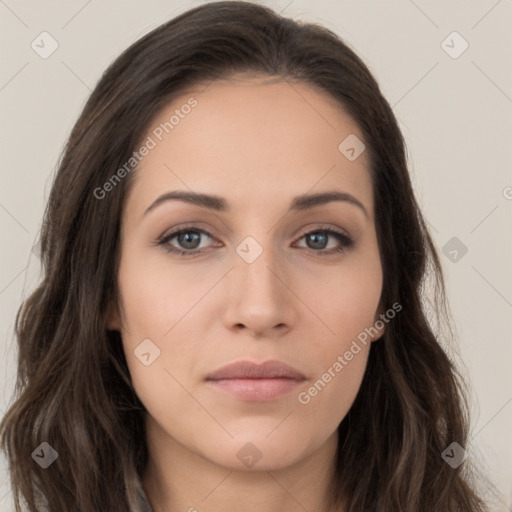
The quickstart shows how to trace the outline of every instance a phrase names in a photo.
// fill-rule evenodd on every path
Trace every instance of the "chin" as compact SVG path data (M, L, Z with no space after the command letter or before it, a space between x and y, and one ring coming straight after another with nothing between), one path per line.
M238 434L233 433L233 438L226 439L225 435L223 440L209 438L209 443L200 450L202 456L214 463L235 471L271 471L283 469L299 462L317 449L325 440L319 439L315 442L311 433L288 427L281 430L275 428L278 423L274 422L274 431L267 429L262 429L253 424L251 428L247 427Z

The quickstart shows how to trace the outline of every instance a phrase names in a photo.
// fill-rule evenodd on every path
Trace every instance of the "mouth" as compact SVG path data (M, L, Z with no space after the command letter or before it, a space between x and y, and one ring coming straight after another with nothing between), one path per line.
M296 369L279 361L268 361L262 364L257 364L247 361L242 361L227 365L209 375L206 379L207 384L214 389L221 392L230 394L242 400L262 402L276 400L289 394L302 384L306 379L302 373Z

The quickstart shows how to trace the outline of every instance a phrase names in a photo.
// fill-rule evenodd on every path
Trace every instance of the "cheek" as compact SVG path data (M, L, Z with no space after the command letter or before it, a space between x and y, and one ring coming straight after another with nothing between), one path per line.
M321 347L317 347L317 353L332 358L333 353L341 350L362 332L374 325L380 300L382 285L382 276L379 260L366 261L362 258L353 262L345 267L341 266L334 273L332 269L324 275L318 275L316 281L319 286L312 287L307 277L302 286L302 296L306 297L306 303L312 305L312 309L323 325L322 330L323 336L319 337L322 341Z
M381 272L353 272L339 275L338 279L331 280L329 287L309 295L309 300L318 307L323 321L329 327L329 331L322 329L325 335L315 337L315 343L304 348L303 359L314 362L315 375L301 391L297 397L297 401L309 428L321 435L324 431L318 429L319 424L327 431L334 430L348 413L360 389L366 366L371 345L370 329L374 328L381 290Z
M191 371L195 376L195 366L201 359L201 340L205 338L200 332L192 310L211 286L210 280L193 280L190 272L169 271L169 265L165 258L152 259L139 253L137 249L127 248L119 269L118 279L123 308L123 346L128 366L137 394L148 410L166 410L165 404L172 402L186 406L190 400L178 383L190 378Z
M316 415L346 413L356 396L363 377L372 340L378 338L382 333L375 328L382 287L382 274L379 260L374 253L353 261L350 268L341 269L320 281L325 284L308 293L308 302L314 305L315 312L322 321L321 332L324 334L315 336L315 343L304 346L303 360L315 361L316 371L313 389L305 389L306 395L304 402L311 403Z
M332 354L329 361L316 376L300 392L296 398L300 408L305 417L313 418L311 428L315 430L315 425L323 425L329 430L334 430L347 414L355 399L362 381L368 357L370 346L355 342Z
M170 269L168 260L164 257L150 258L140 255L134 250L132 254L123 261L120 267L118 279L124 314L123 325L131 337L137 337L161 339L168 334L180 320L186 317L190 310L208 290L211 285L208 280L198 280L196 275L188 271L183 271L179 268Z

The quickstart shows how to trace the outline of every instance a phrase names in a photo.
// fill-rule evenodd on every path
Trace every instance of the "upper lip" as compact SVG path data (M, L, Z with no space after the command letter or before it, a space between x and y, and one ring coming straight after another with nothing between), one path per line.
M248 361L242 361L231 363L208 375L207 380L236 379L257 379L286 378L298 380L304 380L305 376L298 370L280 361L271 360L259 364Z

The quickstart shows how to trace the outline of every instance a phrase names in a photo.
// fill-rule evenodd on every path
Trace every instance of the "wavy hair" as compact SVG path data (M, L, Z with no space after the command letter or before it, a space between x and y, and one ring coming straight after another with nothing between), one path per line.
M329 496L333 510L345 506L346 512L481 512L488 509L476 489L476 469L468 460L454 469L441 455L452 442L468 447L469 405L466 380L443 347L449 341L433 324L447 317L443 278L438 256L413 192L407 165L405 143L392 110L367 66L342 39L328 28L283 17L268 8L250 2L220 1L192 8L148 33L125 50L105 71L85 105L61 155L41 228L42 282L21 305L16 316L15 333L19 351L15 393L0 426L1 446L8 458L16 511L24 504L30 512L136 512L148 506L140 479L148 458L144 424L146 411L133 389L119 332L107 330L107 312L118 303L117 273L120 254L120 225L123 203L136 175L136 168L115 186L106 199L99 200L94 194L133 154L154 118L170 101L189 87L249 71L290 83L305 83L329 95L360 126L370 159L378 241L383 270L382 308L399 301L404 310L390 323L381 341L372 344L363 381L352 407L339 426L339 446ZM32 453L44 440L60 454L56 461L44 470L32 460ZM432 316L426 312L427 283L435 285Z

